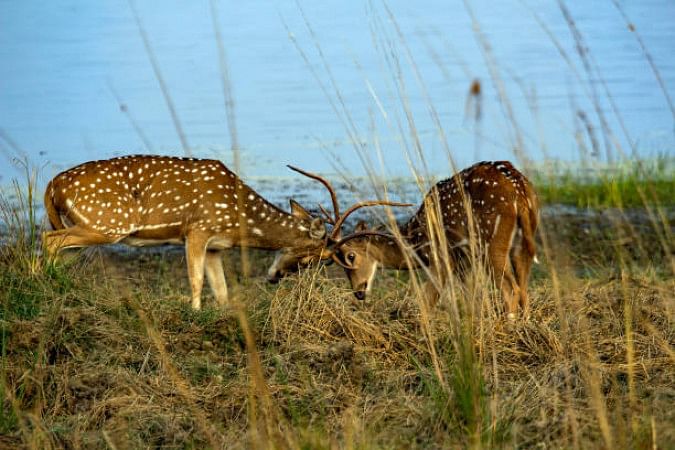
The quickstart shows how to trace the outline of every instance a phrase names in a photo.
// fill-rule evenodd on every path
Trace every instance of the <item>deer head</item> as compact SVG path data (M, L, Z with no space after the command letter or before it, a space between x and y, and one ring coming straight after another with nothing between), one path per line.
M278 252L274 261L268 271L268 281L276 283L283 277L300 269L324 261L334 261L334 245L340 241L341 235L341 229L347 218L356 211L364 207L381 206L412 206L411 204L376 200L359 202L349 207L344 214L340 214L339 206L336 192L329 181L320 176L292 166L287 166L292 170L318 181L326 187L330 194L334 211L332 216L319 204L320 209L324 215L326 222L333 226L331 233L324 233L324 240L321 246L288 248ZM292 213L301 216L309 216L308 212L292 202Z
M268 270L267 277L268 282L273 283L277 283L285 276L295 272L301 268L307 267L320 261L330 239L327 232L325 220L319 217L314 217L294 200L290 200L291 212L293 216L310 222L308 234L312 241L312 245L305 245L285 248L278 251L272 264Z
M361 221L356 225L354 233L334 244L332 257L344 270L356 298L363 301L372 285L380 261L385 259L383 253L390 245L379 245L379 240L394 239L391 235L373 231L369 231L365 222Z

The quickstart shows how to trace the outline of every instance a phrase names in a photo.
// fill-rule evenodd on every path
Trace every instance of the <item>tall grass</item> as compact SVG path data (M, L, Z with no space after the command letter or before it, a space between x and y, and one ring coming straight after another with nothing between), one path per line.
M0 319L2 363L0 367L0 392L3 404L0 413L0 431L9 434L18 429L32 447L48 447L53 444L49 433L43 426L40 418L44 408L44 367L48 357L46 350L49 334L41 334L31 341L31 350L24 355L25 363L21 376L12 380L13 375L17 375L16 368L11 364L12 338L16 332L15 324L19 322L28 323L43 313L52 317L62 308L62 300L50 297L69 288L71 281L67 273L56 269L43 258L39 238L41 226L37 218L37 200L35 193L38 171L25 160L17 162L24 171L25 182L13 181L12 189L0 195L0 227L3 241L0 247L0 260L4 269L0 272L0 284L2 288ZM54 321L49 321L50 326L54 325ZM46 299L54 300L47 303Z
M651 261L632 252L630 246L599 243L594 234L578 234L589 222L565 224L566 216L545 216L540 237L540 266L535 268L530 287L531 320L508 323L500 310L501 301L480 263L462 284L451 275L437 307L427 306L423 282L437 274L422 272L382 272L367 303L355 301L338 267L325 267L305 271L273 289L259 279L271 257L261 253L251 253L253 276L234 289L241 309L207 309L196 313L180 300L187 284L183 261L169 254L87 250L69 263L44 261L31 243L29 226L11 228L26 234L11 234L3 241L0 261L2 316L2 407L0 418L3 444L30 448L163 446L284 448L535 447L668 447L675 439L672 428L673 307L673 280L665 254ZM636 226L633 241L646 246L654 231ZM597 225L617 230L633 224L628 216ZM606 259L587 260L576 251L614 253ZM30 217L30 211L15 211L2 217ZM580 242L569 248L568 226ZM241 261L236 252L231 255L234 273ZM651 246L652 256L664 248Z
M14 179L10 190L0 197L0 215L5 235L15 240L11 245L5 246L4 251L10 253L5 256L14 259L22 266L29 268L30 273L34 273L38 270L40 250L38 237L39 229L37 214L37 202L41 200L41 196L36 197L36 191L38 171L30 166L27 160L18 161L18 165L23 169L25 178L24 183Z
M670 157L659 157L651 168L640 161L623 168L615 164L616 156L625 154L617 143L601 101L601 93L591 79L598 78L614 115L631 145L632 141L599 69L568 9L560 2L561 11L576 43L585 79L572 67L587 89L594 114L601 125L600 130L610 168L603 172L597 171L588 178L568 173L540 174L533 176L544 201L596 208L610 207L619 211L605 225L609 231L608 248L621 280L627 279L642 267L658 266L664 269L663 275L671 278L675 270L673 265L671 220L673 181ZM449 345L451 358L441 357L449 350L438 348L432 317L426 309L422 281L413 276L410 295L420 308L419 327L427 344L428 360L433 368L426 377L429 395L435 399L436 420L447 425L449 417L459 417L466 444L474 448L504 444L494 440L501 417L486 408L485 377L498 379L499 365L490 363L499 351L493 340L486 341L485 330L494 330L504 326L492 308L476 310L475 305L498 304L490 290L457 289L451 286L448 294L441 297L447 302ZM580 302L572 286L577 278L577 266L557 240L557 231L545 225L540 230L541 251L546 257L545 266L553 282L551 286L561 327L557 345L575 368L575 374L563 369L564 388L558 392L565 400L562 410L567 417L569 433L567 445L579 448L585 438L578 408L578 395L571 386L580 382L594 422L594 428L605 448L614 448L618 440L634 446L640 432L634 418L612 416L608 404L610 400L603 388L600 351L595 345L592 321L584 317L572 321ZM412 73L437 128L440 144L446 149L450 168L454 167L452 155L414 58L394 17L385 4L384 9L397 39L388 38L386 32L375 33L374 41L382 40L384 62L392 71L401 109L383 115L385 122L402 136L405 123L410 141L403 139L402 150L410 163L413 175L419 182L421 196L428 190L428 169L409 102L410 89L400 68L399 51ZM512 149L518 160L527 168L531 165L520 125L512 109L510 97L500 73L500 67L470 5L465 2L506 121L512 130ZM623 412L636 409L634 309L623 284L618 298L623 317L621 345L627 365L628 397L618 402ZM350 134L359 135L329 70L325 72L335 92L330 93L313 68L313 73ZM449 261L440 215L429 214L427 227L431 230L431 254L438 261ZM656 245L648 245L627 217L624 208L631 206L645 211L641 218L649 225L649 235L658 237ZM423 274L428 281L438 287L453 277L454 268L449 264L437 264L441 272ZM369 171L371 180L377 180L370 154L374 150L362 145L355 145L356 153ZM325 57L311 27L305 19L312 44L326 67ZM387 185L373 182L372 190L387 198L389 191ZM380 219L397 235L397 227L390 214ZM479 248L472 250L472 267L480 267ZM630 432L617 433L625 419L631 422ZM378 94L366 80L374 101L381 108ZM379 161L384 159L380 148L375 140ZM306 62L310 59L293 38ZM380 29L385 28L376 17L374 21ZM490 285L484 277L477 285ZM572 66L572 59L564 54L566 62ZM506 332L521 333L520 327ZM456 416L447 414L449 410L456 412ZM488 429L494 433L486 439ZM645 251L648 246L657 253ZM637 253L628 246L638 247ZM410 253L410 263L416 256Z

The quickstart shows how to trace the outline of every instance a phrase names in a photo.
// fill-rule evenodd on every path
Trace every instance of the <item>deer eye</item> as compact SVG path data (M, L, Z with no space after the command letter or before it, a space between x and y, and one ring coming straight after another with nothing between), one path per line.
M349 252L347 256L347 260L350 262L354 262L356 256L353 252Z

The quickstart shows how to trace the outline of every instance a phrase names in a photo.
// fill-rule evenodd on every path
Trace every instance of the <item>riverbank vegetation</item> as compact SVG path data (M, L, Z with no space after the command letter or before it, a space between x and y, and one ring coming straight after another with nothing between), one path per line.
M640 160L626 160L620 163L604 164L576 162L572 164L553 163L549 162L535 168L532 178L541 199L548 204L558 204L584 208L625 208L650 206L655 207L661 206L671 208L675 205L675 158L669 155Z
M284 280L278 287L265 284L263 275L272 255L249 251L250 267L244 275L237 249L228 254L227 277L232 292L232 304L222 311L207 297L205 310L195 313L185 301L189 290L182 251L98 248L68 253L59 262L45 260L41 250L33 197L22 197L23 188L16 194L22 206L3 202L2 216L8 231L0 248L0 314L2 362L0 366L0 445L9 448L363 448L667 448L674 445L675 355L673 351L673 210L645 206L640 214L589 210L545 212L538 236L540 264L535 266L530 285L531 318L511 323L504 318L496 292L478 270L465 284L455 283L437 307L429 310L411 272L384 271L367 302L356 301L338 267L315 268Z

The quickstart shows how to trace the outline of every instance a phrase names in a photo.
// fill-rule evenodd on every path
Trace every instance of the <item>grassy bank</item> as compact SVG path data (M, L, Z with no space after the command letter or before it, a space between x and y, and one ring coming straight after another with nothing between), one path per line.
M675 160L671 157L663 156L655 158L620 163L606 166L588 163L561 164L549 163L542 167L537 167L532 178L539 195L546 204L561 204L585 208L619 207L624 208L644 207L646 205L666 207L672 209L675 205Z
M2 362L0 369L0 447L15 448L361 448L668 448L674 446L675 356L674 352L672 223L621 214L558 214L545 216L538 236L541 262L534 270L530 287L532 314L529 321L505 322L494 291L478 273L465 285L455 285L436 308L429 311L408 272L384 272L366 303L355 301L338 267L305 271L272 287L261 279L272 255L253 251L250 277L242 276L237 250L228 254L227 275L233 297L230 309L215 309L209 297L202 312L193 312L184 301L189 290L182 252L94 249L76 253L57 264L43 259L34 230L29 198L20 209L4 210L11 237L0 246L0 314Z

